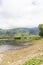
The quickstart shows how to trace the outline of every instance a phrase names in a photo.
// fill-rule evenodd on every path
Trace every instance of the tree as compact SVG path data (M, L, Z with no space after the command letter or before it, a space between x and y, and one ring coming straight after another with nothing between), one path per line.
M39 24L39 35L42 36L43 36L43 24Z

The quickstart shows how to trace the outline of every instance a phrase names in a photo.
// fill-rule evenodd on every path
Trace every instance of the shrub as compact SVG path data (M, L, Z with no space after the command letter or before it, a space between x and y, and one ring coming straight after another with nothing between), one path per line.
M43 61L43 59L30 59L30 60L24 63L23 65L40 65Z

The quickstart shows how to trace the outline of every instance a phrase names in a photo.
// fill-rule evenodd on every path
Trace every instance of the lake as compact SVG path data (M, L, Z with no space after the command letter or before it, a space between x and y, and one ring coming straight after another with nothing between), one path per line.
M22 48L22 46L18 46L10 45L0 45L0 52L3 52L9 50L14 50Z

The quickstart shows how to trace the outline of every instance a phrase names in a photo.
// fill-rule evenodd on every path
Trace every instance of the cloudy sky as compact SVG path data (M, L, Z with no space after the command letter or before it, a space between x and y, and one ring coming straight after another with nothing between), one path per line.
M0 0L0 28L6 29L10 28L23 27L33 27L37 26L41 23L42 25L43 21L43 0Z

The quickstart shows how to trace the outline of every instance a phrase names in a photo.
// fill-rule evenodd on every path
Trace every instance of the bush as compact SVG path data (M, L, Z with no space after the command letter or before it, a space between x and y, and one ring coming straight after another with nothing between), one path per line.
M24 63L23 65L40 65L43 61L43 59L30 59L30 60Z

